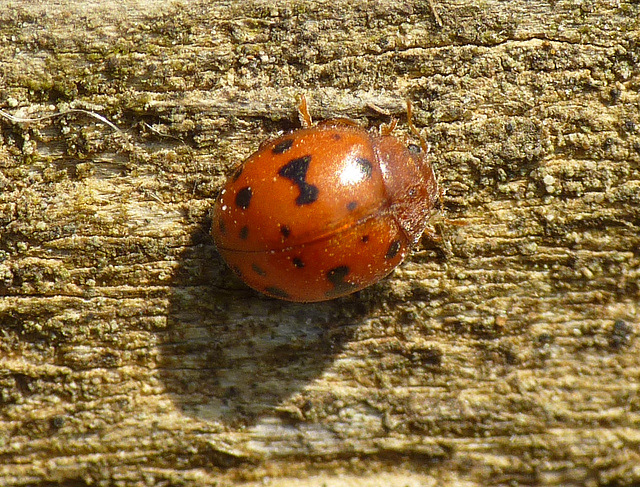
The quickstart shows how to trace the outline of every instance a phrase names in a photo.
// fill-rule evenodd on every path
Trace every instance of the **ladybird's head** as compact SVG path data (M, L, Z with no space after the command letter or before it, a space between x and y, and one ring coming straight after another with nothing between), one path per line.
M435 175L426 155L427 144L418 144L390 135L381 135L373 139L376 151L386 183L393 187L398 186L398 190L419 186L429 187L436 186Z
M418 129L413 125L413 113L411 100L407 100L407 125L414 137L414 140L396 137L392 135L397 125L397 119L392 119L389 124L385 124L380 127L379 135L375 139L383 170L388 166L391 172L399 175L398 179L402 180L408 189L414 188L414 183L418 183L418 180L422 180L422 184L417 184L430 192L432 186L437 193L435 176L427 158L429 151L429 145ZM431 200L430 196L425 194L419 197ZM415 189L411 193L422 192Z
M434 172L427 158L426 149L426 144L407 143L396 137L389 135L381 135L375 139L375 147L383 177L386 191L392 206L392 210L399 224L404 228L406 233L415 244L425 229L429 217L437 206L439 199L439 191Z

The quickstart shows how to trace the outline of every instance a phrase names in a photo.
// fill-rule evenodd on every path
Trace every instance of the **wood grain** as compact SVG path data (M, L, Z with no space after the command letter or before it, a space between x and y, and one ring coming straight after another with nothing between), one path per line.
M264 485L564 485L613 486L640 484L640 345L638 339L640 288L640 4L636 1L437 1L440 27L428 2L387 0L243 2L94 1L42 2L0 0L0 109L22 119L61 115L33 122L0 120L0 486ZM208 235L211 203L225 176L265 138L298 126L294 96L305 92L314 118L349 117L372 127L399 117L399 135L406 134L405 99L413 100L444 195L446 221L433 222L444 241L424 240L404 264L384 281L356 295L327 303L301 305L270 300L249 290L222 264ZM114 129L74 109L97 112L121 128Z

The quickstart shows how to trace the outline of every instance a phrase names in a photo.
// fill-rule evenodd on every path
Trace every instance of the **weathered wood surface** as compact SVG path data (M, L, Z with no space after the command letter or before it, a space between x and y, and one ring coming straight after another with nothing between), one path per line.
M0 485L261 485L269 478L272 485L624 485L640 482L640 345L638 339L640 287L640 4L636 1L438 1L439 28L427 1L135 2L44 2L2 0L0 4L0 109L19 118L40 117L75 108L97 111L119 126L122 133L79 113L32 123L0 121ZM388 121L380 109L404 120L404 99L413 99L445 195L446 216L467 226L443 225L444 244L422 243L404 265L383 282L350 298L310 306L268 300L246 289L221 263L208 236L208 211L225 175L267 136L297 126L295 94L307 93L314 117L346 116L373 125Z

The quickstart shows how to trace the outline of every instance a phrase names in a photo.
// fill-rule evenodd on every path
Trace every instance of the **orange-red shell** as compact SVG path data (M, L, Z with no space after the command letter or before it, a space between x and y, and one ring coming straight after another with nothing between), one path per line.
M434 174L424 155L407 147L395 137L371 132L342 121L328 121L312 127L297 130L265 143L245 161L225 185L214 205L212 234L220 254L229 265L249 286L268 295L286 300L306 302L327 300L354 292L379 280L399 265L423 232L438 198L438 190Z

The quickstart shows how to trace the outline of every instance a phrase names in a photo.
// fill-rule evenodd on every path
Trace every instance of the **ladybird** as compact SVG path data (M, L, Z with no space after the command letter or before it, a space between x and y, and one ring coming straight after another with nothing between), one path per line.
M366 130L349 119L333 119L312 124L305 97L301 97L299 112L304 127L263 143L233 174L220 192L213 207L211 232L220 255L240 278L251 287L271 297L298 302L311 302L327 300L353 293L378 281L400 264L425 230L428 220L438 203L440 195L434 172L426 158L427 145L411 122L411 103L407 103L408 126L420 141L420 145L406 144L391 134L396 125L395 119L378 130Z

